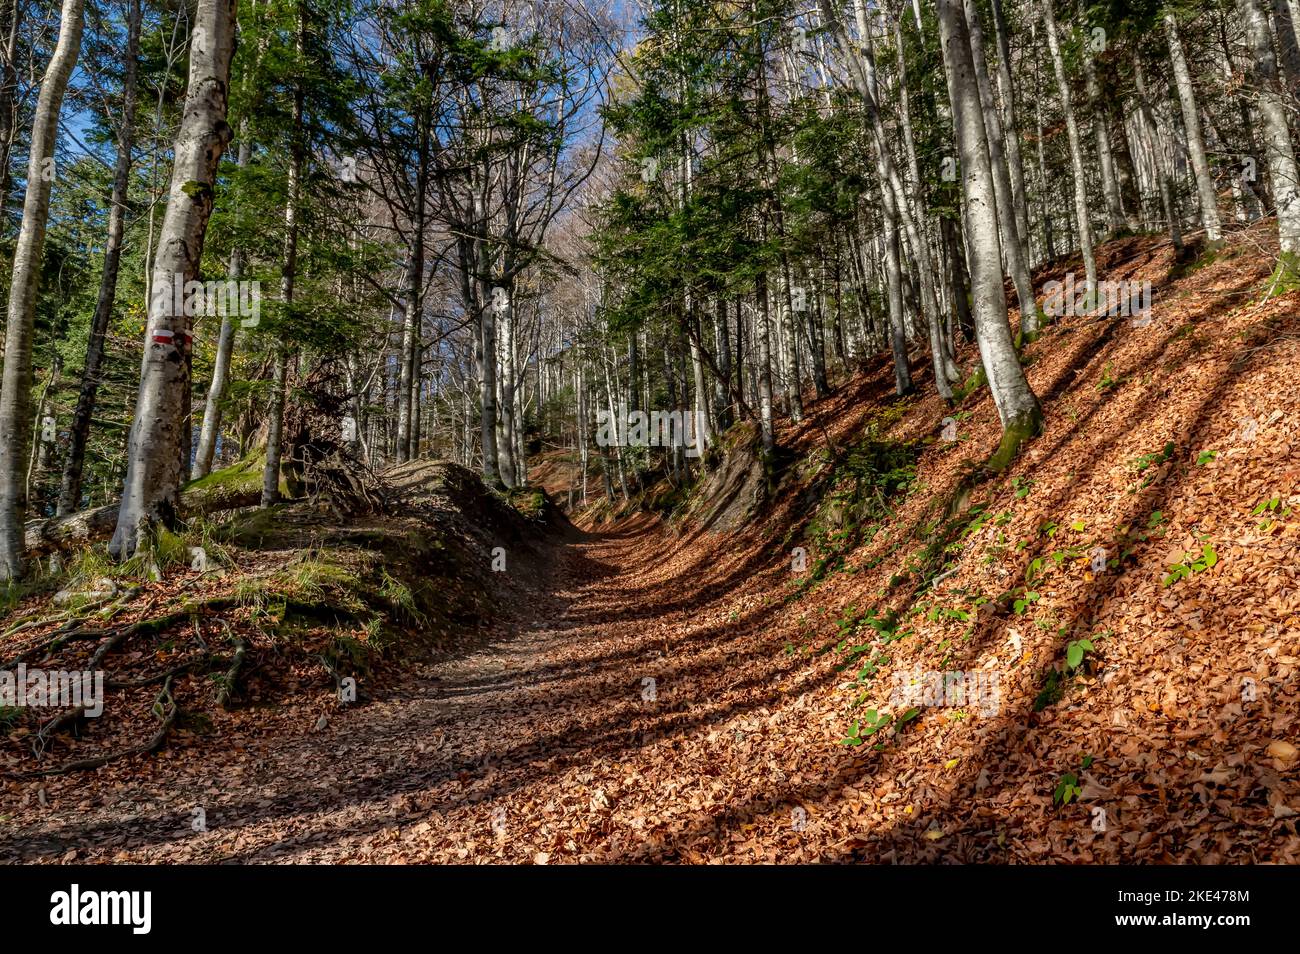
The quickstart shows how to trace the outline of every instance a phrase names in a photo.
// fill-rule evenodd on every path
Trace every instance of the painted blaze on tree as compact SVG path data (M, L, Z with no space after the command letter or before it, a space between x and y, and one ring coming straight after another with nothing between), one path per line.
M188 83L182 119L177 135L172 180L152 271L152 286L160 292L150 296L140 385L128 450L127 470L120 510L109 552L119 559L130 557L144 541L150 524L173 522L177 516L180 488L189 462L182 459L183 432L188 426L192 333L186 307L177 307L176 285L182 276L186 284L197 277L214 196L213 188L218 162L232 134L226 118L229 74L234 42L235 0L198 0L190 49Z

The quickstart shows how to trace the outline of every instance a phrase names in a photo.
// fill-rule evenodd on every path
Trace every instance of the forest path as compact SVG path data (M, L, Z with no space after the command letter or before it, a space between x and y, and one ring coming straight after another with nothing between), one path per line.
M0 836L0 859L139 862L374 862L700 859L676 836L708 836L730 790L718 776L733 757L743 769L752 762L741 726L719 733L718 724L751 711L750 696L779 674L754 678L728 660L725 637L690 642L690 632L702 624L702 594L683 589L672 536L651 518L634 518L607 532L588 535L555 550L551 586L527 605L504 608L517 621L509 635L458 659L427 663L382 698L352 710L332 711L324 729L308 725L290 736L270 729L250 738L214 738L197 747L162 752L110 796L85 800L75 775L48 780L48 826L10 829ZM697 544L691 561L708 559Z

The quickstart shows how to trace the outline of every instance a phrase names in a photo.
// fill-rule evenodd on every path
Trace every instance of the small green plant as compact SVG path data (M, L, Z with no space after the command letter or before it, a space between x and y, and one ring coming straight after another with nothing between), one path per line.
M1090 639L1085 638L1071 641L1067 645L1066 663L1069 670L1076 670L1083 662L1087 653L1094 651L1094 644Z
M1253 508L1251 512L1253 516L1258 516L1266 512L1280 512L1283 517L1287 516L1291 511L1290 507L1284 507L1280 497L1273 497L1261 501Z
M1195 464L1198 466L1203 466L1213 460L1217 457L1217 452L1210 450L1200 451Z
M1011 480L1011 486L1017 499L1024 499L1029 496L1032 488L1033 480L1014 476Z
M920 713L920 710L917 706L909 709L898 718L897 723L899 728L918 717Z
M1275 522L1275 517L1284 519L1290 516L1292 509L1289 505L1284 504L1280 497L1272 497L1259 502L1251 511L1252 516L1268 515L1258 525L1259 530L1268 530Z
M995 515L978 507L973 507L972 512L975 516L967 526L962 530L959 539L955 540L945 548L945 552L960 553L964 548L963 540L974 535L987 526L1004 527L1014 518L1014 511L1004 511ZM1006 538L1004 533L998 532L999 545L1005 546Z
M1077 800L1082 793L1082 788L1079 782L1078 774L1070 772L1062 775L1053 793L1053 803L1059 805L1066 805L1073 800ZM1080 764L1080 772L1085 772L1092 766L1095 758L1091 755L1083 755Z
M1059 781L1053 793L1053 803L1059 805L1067 805L1082 793L1082 788L1079 784L1079 780L1076 774L1071 772L1063 775Z
M1200 552L1190 551L1184 553L1181 561L1170 565L1170 573L1164 577L1163 584L1166 588L1171 586L1183 579L1212 568L1218 561L1218 556L1212 544L1206 542L1202 547Z
M1053 551L1049 556L1058 568L1068 561L1077 559L1083 555L1083 551L1078 547L1071 547L1061 550Z
M1051 668L1047 672L1043 685L1035 699L1033 706L1034 712L1040 712L1061 699L1064 693L1064 681L1061 673L1056 668Z
M1032 591L1026 591L1023 596L1015 599L1013 603L1013 610L1017 615L1021 615L1034 603L1040 599L1040 594Z
M1103 367L1102 378L1097 390L1104 391L1114 388L1123 383L1126 379L1122 377L1118 377L1113 376L1111 363L1107 362Z
M874 709L868 709L861 720L855 720L850 727L848 735L838 743L847 747L854 747L864 744L869 737L888 726L892 720L891 716L880 713Z
M878 616L873 606L862 619L862 623L876 632L880 640L884 642L890 642L902 640L911 634L910 630L899 630L899 624L900 620L896 612L890 610L883 616Z
M851 604L846 606L841 616L836 622L836 626L841 637L846 637L852 635L856 630L861 620L861 616L857 614L855 605Z
M1153 465L1164 463L1171 459L1176 449L1174 442L1170 441L1166 443L1162 451L1140 455L1132 464L1139 473L1144 472Z
M936 605L929 610L926 616L929 621L934 622L940 619L953 619L965 622L970 621L971 615L968 611L960 609L955 609Z

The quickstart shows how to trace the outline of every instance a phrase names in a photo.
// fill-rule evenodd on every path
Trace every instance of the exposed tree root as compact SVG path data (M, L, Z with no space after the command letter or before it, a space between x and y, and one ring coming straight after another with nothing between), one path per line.
M171 692L171 676L168 676L153 706L154 710L161 710L162 724L154 735L142 744L102 756L73 761L54 768L10 776L19 779L31 779L94 769L126 757L151 753L160 746L173 726L179 714L179 708Z
M180 610L171 613L139 620L120 629L106 629L84 630L69 634L69 638L92 638L98 636L108 637L97 649L87 668L95 669L110 650L124 639L139 633L148 631L157 632L174 623L188 619L204 609L223 609L237 604L238 600L232 597L224 597L183 606Z
M383 484L362 462L338 449L332 448L321 456L310 458L304 466L303 475L312 501L326 506L339 518L362 514L383 512L386 504Z
M44 752L50 740L55 735L67 726L75 724L83 718L87 707L83 704L71 710L56 717L40 727L33 737L32 744L33 754L39 758Z
M75 620L56 631L49 639L24 650L9 660L0 665L0 669L11 669L20 663L25 662L38 654L47 653L74 639L97 639L99 634L86 631L80 631L69 628L84 620Z
M162 672L136 679L122 680L114 679L105 681L105 687L109 689L121 689L136 688L157 683L197 669L227 662L225 658L205 653Z
M45 641L34 645L22 651L10 660L0 665L0 669L9 669L39 654L47 654L59 648L67 642L77 639L94 639L104 634L105 630L83 630L76 628L92 618L88 616L74 617L69 613L50 618L32 621L5 633L1 640L16 633L22 629L57 621L64 620L64 624ZM140 592L139 588L134 587L122 594L121 599L95 614L109 619L116 611L124 606Z
M236 650L228 669L221 679L220 687L217 694L217 704L223 708L228 708L229 701L236 692L238 684L238 678L247 654L247 642L236 638Z

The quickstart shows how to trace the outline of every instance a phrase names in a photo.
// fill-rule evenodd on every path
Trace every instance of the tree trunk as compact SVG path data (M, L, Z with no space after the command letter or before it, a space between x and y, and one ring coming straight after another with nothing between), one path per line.
M733 423L733 404L730 395L732 372L726 296L720 294L716 300L715 323L715 347L718 357L718 373L715 385L715 421L720 432L725 432Z
M413 458L418 438L414 422L418 409L417 387L420 370L418 359L421 352L422 316L422 300L424 281L424 239L426 211L426 182L430 142L428 128L430 120L422 102L418 125L417 161L410 264L407 273L406 305L404 313L401 353L399 357L398 410L396 459L400 463Z
M481 411L481 436L483 456L483 480L491 486L498 486L502 483L499 476L496 431L497 406L496 397L496 334L494 304L489 300L480 303L479 340L478 346Z
M957 317L957 325L967 343L974 341L974 324L970 306L968 278L963 245L959 224L950 217L944 216L941 220L941 229L948 252L949 278L954 309Z
M910 98L904 51L901 12L894 14L893 31L895 41L898 78L900 117L910 180L909 200L918 211L925 208L919 186L921 182L913 129L910 118ZM953 398L947 364L948 350L944 337L943 309L936 294L936 308L933 314L927 316L927 328L930 341L933 373L937 391L946 402ZM820 373L824 379L824 359Z
M1051 0L1039 0L1045 33L1067 130L1074 180L1074 199L1081 252L1085 268L1086 285L1090 309L1094 302L1097 284L1097 274L1089 212L1086 180L1081 141L1058 37L1058 31Z
M497 332L497 352L498 356L497 375L498 393L497 440L499 473L504 484L509 488L516 486L518 466L516 459L514 423L515 407L515 351L516 341L514 290L513 283L507 279L497 286L503 293L503 306L499 313Z
M232 134L226 118L230 63L233 50L236 0L198 0L190 51L187 92L175 147L170 193L155 256L140 385L129 444L124 492L110 551L117 559L131 556L141 541L140 533L156 520L174 520L179 502L182 411L189 396L190 321L183 308L176 309L173 288L196 278L214 195L214 182L220 157Z
M769 299L766 272L760 271L756 277L756 288L757 312L754 332L758 342L758 372L757 389L760 412L760 427L764 454L769 456L775 451L775 442L773 422L769 311Z
M1020 313L1020 329L1025 338L1032 338L1038 331L1038 312L1015 213L1013 190L1003 146L1003 134L998 112L993 96L984 54L982 33L974 0L965 0L965 15L968 28L972 62L984 119L987 145L993 174L998 216L1002 239L1002 254L1016 290Z
M285 214L285 247L281 278L281 297L287 317L292 320L297 268L299 225L299 202L305 155L305 145L303 141L304 109L304 90L299 82L294 89L289 166L287 176ZM284 417L287 400L287 387L289 356L286 337L282 329L277 335L268 428L261 506L265 508L278 503L281 466L284 455ZM302 7L298 5L296 51L298 58L303 57L305 24Z
M1172 242L1175 248L1181 250L1183 242L1171 175L1163 150L1158 148L1158 131L1148 98L1143 68L1136 52L1134 56L1135 89L1138 105L1138 124L1145 148L1151 156L1162 205L1169 227Z
M996 469L1004 469L1025 439L1034 435L1041 428L1042 412L1019 362L1009 326L1003 284L993 178L962 0L938 0L941 41L962 173L962 187L969 241L977 343L1004 433L1003 444L991 464Z
M92 416L96 403L107 330L115 303L131 171L141 18L140 0L130 0L128 8L128 32L123 83L122 114L107 230L103 268L95 311L92 318L77 403L73 415L56 513L59 517L80 510L83 469Z
M3 5L0 9L0 212L7 210L10 189L12 184L10 165L11 154L17 132L18 91L17 44L22 20L23 0L0 0Z
M205 396L205 407L191 478L197 480L211 472L222 417L221 402L224 396L234 349L235 325L233 315L228 313L222 316L211 382ZM237 283L242 280L243 268L242 250L237 243L231 252L228 269L228 279ZM237 163L241 169L247 166L251 156L251 144L248 140L247 124L243 124Z
M19 578L22 572L24 515L26 507L26 487L22 464L30 434L30 397L34 320L52 183L51 170L55 152L61 108L68 81L79 54L83 23L84 0L63 0L57 44L41 85L33 122L24 208L11 271L4 358L3 383L0 387L0 581Z
M1273 24L1277 35L1280 64L1285 81L1286 91L1293 100L1300 96L1300 42L1297 38L1294 11L1291 0L1272 0L1273 14Z
M1081 56L1085 79L1085 88L1089 103L1102 183L1102 189L1106 213L1107 233L1113 235L1121 231L1125 224L1124 213L1115 164L1110 143L1106 110L1089 39L1085 39L1081 46Z
M1014 209L1026 263L1031 263L1028 203L1019 133L1015 120L1016 95L1010 68L1011 60L1008 31L1000 0L990 0L998 54L997 82L1002 106L1002 123L1006 146L1006 153L1012 185Z
M1038 63L1035 59L1035 87L1039 94L1034 97L1037 155L1037 161L1041 215L1043 223L1044 254L1049 262L1056 258L1056 253L1050 208L1048 198L1050 191L1048 187L1044 140L1044 131L1042 115L1042 84L1040 80ZM1037 46L1037 30L1035 25L1033 32L1034 45Z
M1278 222L1279 242L1283 256L1290 259L1300 253L1300 185L1297 181L1297 165L1287 124L1286 109L1267 20L1257 0L1238 0L1238 9L1245 28L1245 36L1251 56L1251 67L1256 88L1258 109L1263 120L1265 147Z
M828 0L820 0L819 7L823 23L830 29L851 66L855 83L862 97L872 135L872 142L886 220L901 224L916 261L923 307L927 320L937 322L942 320L934 287L935 273L928 244L916 220L924 211L918 207L914 217L909 202L909 193L904 184L889 149L889 142L880 113L876 70L864 3L860 0L855 0L854 7L862 43L851 43ZM936 383L943 397L947 383L940 377ZM901 284L898 319L902 321ZM901 384L899 370L896 366L896 384ZM893 321L893 302L891 296L891 325ZM897 250L901 257L901 240ZM906 387L911 388L910 377Z
M1178 96L1201 210L1201 223L1210 242L1218 242L1222 237L1215 188L1206 153L1192 80L1180 39L1174 14L1166 10L1163 19Z

